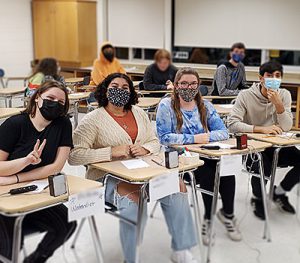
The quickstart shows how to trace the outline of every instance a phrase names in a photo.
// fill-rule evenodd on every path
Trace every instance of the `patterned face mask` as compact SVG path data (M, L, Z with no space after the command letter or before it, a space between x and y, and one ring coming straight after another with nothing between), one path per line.
M198 93L199 91L198 87L196 88L178 88L177 91L180 97L186 102L191 102L195 97Z
M107 97L109 102L115 106L118 107L122 107L126 105L129 101L130 97L130 93L128 90L120 89L122 88L113 87L108 89Z

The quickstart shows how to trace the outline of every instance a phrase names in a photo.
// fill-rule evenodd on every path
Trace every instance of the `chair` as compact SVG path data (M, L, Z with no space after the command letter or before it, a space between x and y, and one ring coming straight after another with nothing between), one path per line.
M2 88L5 88L4 79L3 80L5 73L3 69L0 69L0 81Z

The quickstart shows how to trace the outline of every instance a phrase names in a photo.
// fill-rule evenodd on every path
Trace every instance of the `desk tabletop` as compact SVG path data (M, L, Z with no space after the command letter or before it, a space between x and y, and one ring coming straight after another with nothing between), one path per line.
M123 179L133 182L146 182L155 177L162 174L167 173L171 170L157 164L151 159L157 156L147 156L142 159L146 162L151 166L145 168L133 169L128 169L119 161L106 162L93 164L91 166L94 168L98 169L107 173L110 173ZM198 167L203 165L205 163L200 160L196 164L185 165L179 162L179 169L180 171L196 169Z
M204 149L200 148L201 144L197 144L185 145L189 150L189 151L198 153L205 156L212 157L220 157L223 155L247 154L248 152L256 150L257 151L261 151L272 146L272 144L271 143L263 142L255 140L248 140L248 148L243 150L233 149L226 149L214 150ZM236 146L236 140L234 139L230 139L228 140L220 142L223 143Z
M77 93L71 93L68 95L69 99L69 100L74 101L88 99L90 95L91 92L79 92Z
M1 88L0 91L0 95L4 96L6 96L4 95L9 96L17 94L23 94L25 92L25 88L23 87L19 87L21 88Z
M162 98L146 97L141 97L137 100L139 101L137 105L138 106L142 108L145 108L154 107L158 105L161 99Z
M68 194L63 195L56 197L52 197L49 192L49 188L40 193L34 194L5 195L0 197L0 211L9 214L14 214L27 212L39 209L48 206L53 205L64 202L68 199ZM100 182L90 180L74 176L67 176L68 183L70 194L74 194L87 190L103 186ZM0 194L8 192L11 189L21 187L29 184L29 182L19 183L19 184L4 186L0 186Z
M214 107L219 115L229 115L234 105L232 104L213 104Z
M143 94L169 94L173 92L173 90L172 89L169 89L165 90L137 90L138 93Z
M284 137L273 135L262 134L254 133L248 133L248 137L250 138L264 142L270 143L273 145L283 146L294 145L300 145L300 138L292 137L288 136Z
M82 77L80 78L66 78L65 80L66 84L69 84L81 82L85 79Z
M226 100L232 100L237 98L237 96L220 96L206 95L208 96L203 96L204 99L211 99Z
M3 119L8 118L12 116L16 115L20 113L24 110L26 109L24 108L0 108L0 119Z

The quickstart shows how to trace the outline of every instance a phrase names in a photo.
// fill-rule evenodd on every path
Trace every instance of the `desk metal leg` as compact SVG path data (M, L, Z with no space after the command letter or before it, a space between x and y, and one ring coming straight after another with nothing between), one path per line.
M85 222L86 218L82 218L84 219L81 219L79 226L76 232L75 236L71 245L71 249L74 249L78 238L81 232L83 226Z
M201 256L203 255L202 251L203 252L201 244L202 243L201 234L201 216L198 198L196 184L195 176L193 172L190 171L188 172L190 179L192 194L193 202L193 206L195 218L195 224L198 238L200 253L201 251Z
M214 185L213 196L211 212L211 220L210 231L209 235L210 235L208 248L206 261L207 263L210 262L210 256L211 252L213 235L214 229L214 223L216 214L218 197L220 181L220 161L218 161L216 165L216 169L215 176Z
M75 102L74 105L74 123L75 129L78 125L78 112L79 102Z
M15 219L14 228L13 238L12 253L12 261L13 263L17 263L19 262L20 252L21 241L22 227L22 223L25 216L26 215L21 215L23 216L20 216Z
M146 188L147 184L143 184L141 188L140 193L138 206L138 210L136 228L136 249L135 262L139 262L140 250L141 245L142 241L142 224L144 207L146 199Z
M12 108L12 96L8 97L8 104L9 108Z
M258 153L259 163L260 180L262 196L263 208L264 206L265 220L264 233L263 238L266 239L268 240L266 241L271 241L271 237L270 230L269 222L268 205L266 189L265 178L264 173L264 169L262 157L261 153Z
M281 149L282 148L276 148L274 152L273 158L272 167L270 178L270 183L269 196L269 200L272 201L273 197L274 185L275 181L276 171L278 163L279 153Z
M94 244L96 252L96 254L98 261L96 262L104 263L103 251L102 248L98 231L96 223L94 216L90 216L89 218L88 216L88 221L90 226L91 232L93 239Z

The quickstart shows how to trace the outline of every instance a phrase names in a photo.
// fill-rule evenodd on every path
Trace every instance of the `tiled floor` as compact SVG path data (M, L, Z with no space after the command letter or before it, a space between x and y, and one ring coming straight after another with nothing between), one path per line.
M248 175L244 173L237 176L237 185L235 205L235 213L240 222L240 229L243 235L243 242L234 242L229 240L226 235L224 227L217 220L216 225L216 241L212 251L212 263L252 263L256 262L269 263L300 263L300 212L298 217L282 214L273 204L271 210L270 215L272 239L270 243L262 239L263 223L253 216L249 203L251 192ZM160 208L158 208L154 219L149 218L146 228L141 253L142 263L159 263L170 262L169 257L171 252L170 245L170 237L167 231L166 225ZM52 263L63 262L69 263L82 262L92 263L97 262L89 229L88 224L85 224L77 243L76 249L74 251L70 249L70 241L65 244L64 248L58 249L54 255L48 262ZM118 220L109 215L105 214L97 217L97 224L99 229L105 256L105 262L114 263L123 262L123 260L118 232ZM63 170L69 174L83 177L85 170L83 167L71 167L67 164ZM41 236L34 236L26 239L26 248L28 252L33 250ZM297 190L295 187L289 195L292 204L296 206L297 200ZM281 179L286 170L282 169L278 171L277 182ZM196 247L193 251L200 263L200 253ZM149 204L148 213L154 204ZM200 199L202 208L202 200Z

